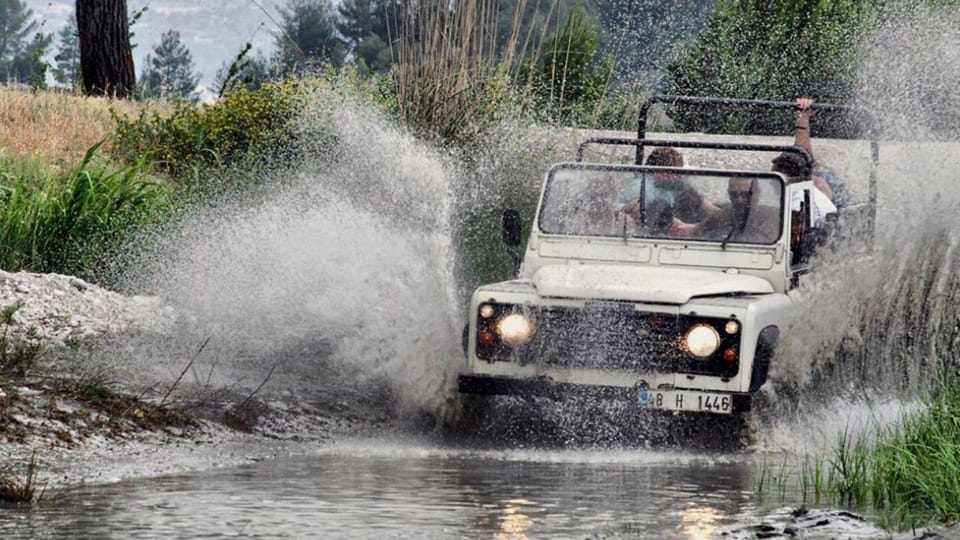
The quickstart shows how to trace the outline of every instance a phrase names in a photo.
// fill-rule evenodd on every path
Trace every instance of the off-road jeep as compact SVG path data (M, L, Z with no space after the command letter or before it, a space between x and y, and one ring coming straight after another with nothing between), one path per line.
M724 415L748 412L767 375L774 352L795 302L790 292L810 269L812 250L823 243L825 231L813 222L811 178L792 178L764 170L726 170L640 166L647 148L666 147L741 151L794 154L811 164L811 156L795 146L644 139L647 107L643 107L637 139L599 138L587 140L578 151L578 161L555 164L547 173L522 260L516 253L517 279L481 286L472 295L464 338L467 363L457 382L460 393L557 396L567 393L583 393L632 401L639 408ZM634 164L588 163L582 159L585 144L608 144L636 146ZM692 102L788 109L793 103L662 96L650 100L671 103ZM521 244L520 215L510 209L504 213L503 241L515 248ZM858 212L871 224L875 211L874 181L868 201Z

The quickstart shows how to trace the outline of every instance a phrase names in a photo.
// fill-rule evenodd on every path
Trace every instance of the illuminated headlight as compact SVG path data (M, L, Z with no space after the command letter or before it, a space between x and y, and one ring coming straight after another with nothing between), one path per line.
M724 330L725 332L730 335L736 334L740 328L740 324L735 320L730 320L725 323Z
M709 325L705 324L697 324L689 329L685 336L685 344L688 351L693 355L702 358L708 357L715 353L721 344L719 334L716 329Z
M523 314L515 313L506 316L497 323L497 330L500 335L502 342L511 346L517 346L527 343L530 339L532 332L532 326L529 320Z

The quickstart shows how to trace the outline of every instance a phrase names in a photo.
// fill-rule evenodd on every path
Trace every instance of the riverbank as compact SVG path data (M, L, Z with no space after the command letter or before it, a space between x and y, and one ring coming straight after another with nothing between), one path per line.
M355 432L360 420L346 406L321 402L308 403L295 395L272 395L268 401L255 383L227 388L210 384L201 394L184 368L178 375L153 374L141 378L143 366L124 369L100 351L145 337L171 341L182 317L157 297L121 295L68 275L0 272L0 481L15 485L29 481L28 468L34 454L38 463L34 484L54 488L231 466L301 452L304 447L329 442L334 434ZM183 359L189 369L193 360Z

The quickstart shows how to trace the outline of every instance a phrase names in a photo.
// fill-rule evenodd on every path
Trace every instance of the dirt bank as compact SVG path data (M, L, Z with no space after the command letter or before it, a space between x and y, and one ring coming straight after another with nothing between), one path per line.
M296 452L330 441L331 434L350 432L358 424L348 409L325 403L308 403L292 395L265 396L255 384L227 388L209 386L203 394L187 389L186 368L178 376L145 380L106 361L100 351L131 339L169 340L184 317L158 297L120 295L74 277L50 274L0 272L0 474L21 478L33 454L40 460L39 479L54 486L106 481L235 465ZM193 361L183 359L188 368Z

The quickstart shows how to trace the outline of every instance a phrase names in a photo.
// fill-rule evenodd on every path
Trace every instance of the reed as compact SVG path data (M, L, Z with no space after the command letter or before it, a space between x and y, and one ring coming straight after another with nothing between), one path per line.
M547 25L531 25L529 32L522 32L524 17L527 11L527 0L518 1L510 25L510 34L503 44L498 32L499 2L495 0L470 0L458 4L456 10L446 10L431 2L419 2L391 12L390 28L396 39L396 44L391 50L394 70L397 113L402 121L424 136L447 143L460 144L473 140L487 126L498 121L506 112L515 110L526 98L522 92L518 92L517 68L525 58L538 56L546 37ZM549 20L557 14L558 0L552 0L545 13L535 8L532 17Z
M39 502L43 498L46 488L45 483L37 493L38 486L39 464L37 453L33 453L22 478L9 467L0 468L0 501L11 503L26 503Z

